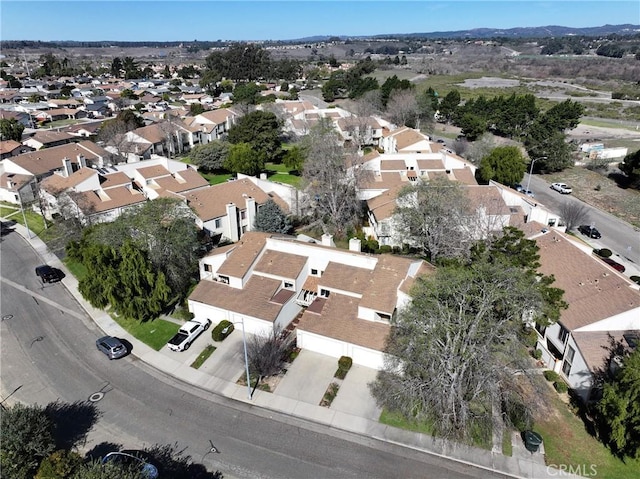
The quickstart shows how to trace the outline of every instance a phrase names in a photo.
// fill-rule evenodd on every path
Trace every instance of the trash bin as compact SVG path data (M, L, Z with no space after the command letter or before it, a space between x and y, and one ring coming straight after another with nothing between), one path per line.
M540 446L543 441L542 436L535 432L530 430L523 431L523 436L525 447L527 450L533 453L538 451Z

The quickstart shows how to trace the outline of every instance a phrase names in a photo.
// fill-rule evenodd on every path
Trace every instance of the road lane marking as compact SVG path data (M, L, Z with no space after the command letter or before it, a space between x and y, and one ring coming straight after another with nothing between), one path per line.
M33 298L44 302L63 312L79 319L84 320L85 316L61 305L21 285L3 277L0 277L0 281L16 289L33 297Z

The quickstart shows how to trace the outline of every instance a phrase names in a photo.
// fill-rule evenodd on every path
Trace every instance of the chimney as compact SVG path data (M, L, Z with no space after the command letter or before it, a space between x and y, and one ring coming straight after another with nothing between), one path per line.
M321 243L323 246L334 247L336 246L333 240L333 235L326 233L322 235L322 238Z
M361 240L357 238L351 238L349 241L349 250L352 251L357 252L361 252Z
M71 160L65 157L62 160L64 176L67 177L71 176L73 172L71 161Z
M255 217L257 211L257 207L255 199L249 196L248 195L245 199L246 210L247 214L247 231L251 231L254 229Z
M80 168L86 168L87 166L85 157L83 155L79 154L78 156L77 154L77 160Z

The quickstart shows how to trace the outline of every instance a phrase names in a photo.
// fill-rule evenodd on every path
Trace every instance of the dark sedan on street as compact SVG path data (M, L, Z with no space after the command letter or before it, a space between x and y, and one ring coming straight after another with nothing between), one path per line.
M578 231L584 235L589 236L587 237L595 239L599 239L601 238L601 234L595 227L588 225L582 225L578 227Z

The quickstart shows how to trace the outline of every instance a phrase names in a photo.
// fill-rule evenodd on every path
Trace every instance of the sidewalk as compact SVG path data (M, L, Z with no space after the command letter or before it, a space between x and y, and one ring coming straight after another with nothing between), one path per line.
M64 271L66 275L62 282L97 325L106 334L125 339L133 346L132 354L158 370L178 378L213 394L220 395L267 409L302 418L353 433L422 451L430 454L504 474L505 477L531 478L564 477L577 477L545 466L543 453L530 453L514 440L512 457L507 457L498 452L476 448L384 425L377 421L380 412L368 391L367 384L375 378L375 370L355 365L345 379L330 409L319 405L319 401L331 380L337 362L333 358L325 362L326 357L320 358L303 350L274 392L255 390L252 401L248 397L247 388L234 382L243 372L244 364L241 355L241 336L233 334L222 343L216 344L218 348L212 357L198 370L190 367L193 357L199 351L197 347L187 353L176 353L166 354L156 351L132 336L122 328L104 311L95 309L83 299L78 290L78 281L38 237L27 238L26 228L16 223L15 231L27 240L45 263ZM310 374L318 370L328 382L308 381ZM208 364L214 356L218 361Z

